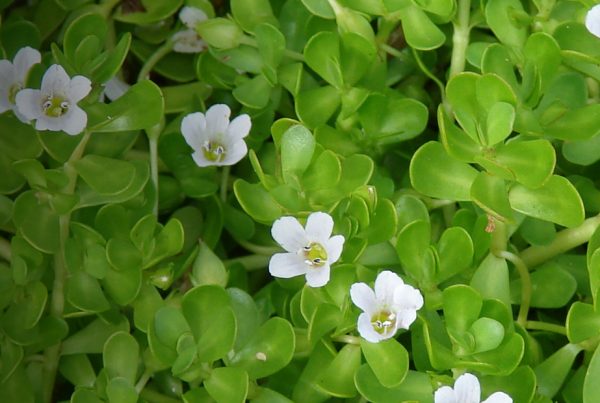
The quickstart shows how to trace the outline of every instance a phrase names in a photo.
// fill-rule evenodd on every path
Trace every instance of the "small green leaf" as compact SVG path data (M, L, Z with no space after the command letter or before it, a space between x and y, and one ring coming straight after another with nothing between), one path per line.
M473 182L477 176L478 171L466 164L454 159L447 154L439 142L430 141L419 148L412 158L410 165L410 176L413 187L418 191L428 196L443 199L447 199L459 201L471 199L470 190Z
M264 23L269 23L277 26L277 20L273 15L270 3L268 0L231 0L231 9L233 16L242 28L243 29L248 32L253 33L257 25Z
M488 146L492 146L506 139L511 133L513 129L513 125L515 118L515 108L511 104L504 102L497 102L488 110L486 126L486 134Z
M74 306L84 311L95 312L101 312L109 309L110 305L103 293L99 283L95 278L83 271L78 271L69 276L67 284L67 300Z
M593 403L597 397L600 392L600 384L597 380L600 375L600 348L596 348L593 355L587 370L583 387L583 403Z
M385 340L378 343L371 343L361 338L361 350L368 364L380 383L387 388L392 388L401 384L404 380L408 372L409 360L408 353L404 347L394 339Z
M211 373L210 377L204 381L204 385L212 398L219 403L226 403L245 402L248 391L248 375L246 371L240 368L228 367L222 367L220 368L215 368Z
M576 357L582 349L579 345L567 344L556 351L534 369L537 380L537 387L538 393L549 398L553 398L556 394L565 380L571 368Z
M469 332L472 334L475 341L475 346L474 353L478 353L488 351L497 348L503 340L505 332L501 323L493 319L485 317L483 317L476 320L470 327Z
M340 64L340 42L337 34L330 32L320 32L313 36L306 44L304 51L304 56L308 65L324 79L330 84L336 88L341 88L343 84L343 79Z
M314 151L316 142L311 132L303 126L299 125L295 125L288 129L282 136L280 145L281 151L281 158L282 172L287 183L289 175L294 175L299 178L308 167L311 161Z
M109 379L121 377L131 384L135 383L138 366L139 352L139 346L135 338L128 333L124 332L116 332L105 342L103 353L103 364Z
M569 227L573 227L582 223L584 219L584 214L583 203L579 195L574 187L568 180L561 176L553 175L544 185L536 189L530 189L518 184L512 187L509 193L509 200L512 208L524 214L537 218L553 222Z
M489 214L502 221L513 222L513 212L508 200L507 189L504 179L491 175L486 172L479 172L471 187L471 198L475 203Z
M200 242L198 255L194 261L192 271L190 278L194 286L207 285L215 284L222 287L226 286L228 278L228 273L223 263L204 242Z

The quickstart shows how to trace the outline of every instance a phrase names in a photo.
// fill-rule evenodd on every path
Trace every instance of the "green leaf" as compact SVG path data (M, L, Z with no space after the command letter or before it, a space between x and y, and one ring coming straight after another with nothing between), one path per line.
M153 321L150 324L148 330L148 338L150 350L158 360L168 365L172 365L177 357L177 347L178 341L183 334L191 331L180 309L170 306L166 306L159 309L155 312Z
M564 177L553 175L544 185L537 189L530 189L518 184L512 187L509 193L509 200L512 208L526 215L545 220L569 227L574 227L581 224L584 219L584 214L583 203L579 195L573 185Z
M204 242L200 242L199 251L193 264L192 272L190 278L194 286L209 285L213 284L223 287L227 286L228 277L228 273L223 263Z
M135 338L128 333L124 332L116 332L105 342L103 353L103 360L104 368L109 379L118 378L122 378L130 384L135 383L138 366L139 352L139 346Z
M505 333L503 325L499 322L493 319L485 317L483 317L476 320L470 327L469 331L473 336L475 343L474 353L478 353L488 351L496 348L500 345L504 338Z
M246 371L240 368L224 367L219 368L215 368L211 373L210 377L204 381L204 386L212 398L219 403L224 403L245 402L248 391L248 375Z
M125 317L121 316L113 322L107 322L99 318L95 319L85 327L70 336L63 341L61 351L62 355L79 354L98 354L103 352L105 342L114 334L121 331L130 332L129 323Z
M423 262L430 245L431 231L429 222L421 220L416 220L405 226L400 232L397 237L396 250L402 264L404 268L410 275L416 279L421 280L427 278L427 273L425 272Z
M273 198L267 191L265 191L261 184L251 184L241 179L234 181L234 191L238 201L246 213L258 222L270 224L275 220L283 215L283 209Z
M419 50L431 50L439 47L445 42L446 38L443 32L434 24L426 13L420 8L412 4L398 11L401 17L403 30L407 43L412 47Z
M511 299L510 295L509 276L508 266L505 259L497 257L490 252L480 264L473 274L471 279L470 286L477 290L484 299L497 299L510 306ZM520 303L520 299L515 302Z
M66 355L61 357L59 365L59 370L62 376L64 376L68 381L76 386L92 388L96 379L96 375L88 356L84 354L76 354L72 355Z
M454 159L447 154L441 144L437 142L430 141L419 148L413 156L410 165L410 175L412 186L418 191L430 197L460 201L471 199L470 190L472 184L477 176L478 171L466 164Z
M587 370L584 383L583 390L583 403L593 403L597 397L600 392L600 385L597 381L598 377L600 374L600 348L596 348L593 355Z
M575 293L577 287L577 283L574 277L567 271L562 268L558 264L548 263L536 269L530 276L532 291L531 295L530 306L536 308L559 308L567 305L571 300ZM522 284L521 280L517 279L511 283L511 293L513 297L513 301L519 301Z
M386 94L371 94L359 109L359 121L367 133L371 138L376 139L383 144L408 140L417 136L424 130L427 123L428 115L427 108L421 103L410 98L390 97Z
M507 144L496 149L495 160L499 163L511 170L518 182L530 188L537 188L543 185L551 176L554 170L556 159L554 148L550 142L546 140L541 139L537 140L525 141L512 141Z
M293 329L289 322L279 317L273 317L265 322L258 330L250 340L230 358L226 362L228 366L237 367L245 369L252 380L265 377L275 373L285 367L291 360L294 352L295 344L295 337Z
M474 253L473 244L468 232L459 227L450 227L443 232L437 246L439 262L438 272L436 278L438 282L442 282L456 274L460 273L471 265Z
M86 39L93 38L98 42L93 47L93 53L88 55L87 62L101 52L100 45L105 43L108 29L106 21L102 15L98 13L87 13L80 16L71 22L65 31L63 39L63 47L64 53L73 66L83 62L83 60L78 60L77 54L80 46Z
M233 90L232 95L242 104L250 108L257 109L261 109L267 106L271 95L271 85L264 75L258 75L244 82Z
M304 56L307 64L324 79L330 84L336 88L341 88L343 84L343 78L340 63L340 42L337 34L330 32L320 32L309 39L304 49Z
M105 290L110 297L120 305L124 306L130 304L137 296L141 287L142 281L142 273L140 265L120 270L116 270L112 268L108 269L102 282Z
M360 366L360 360L361 350L359 346L351 344L346 344L338 353L320 377L318 383L319 387L331 395L338 397L352 397L356 395L357 391L354 382L354 378L357 371Z
M518 13L525 13L521 2L517 0L492 0L487 2L485 9L485 17L488 24L494 33L502 43L520 49L523 45L527 37L527 30L523 24L517 21L514 16Z
M513 216L513 212L508 200L507 189L504 179L491 175L486 172L479 172L471 187L471 198L475 203L489 214L501 221L513 222Z
M118 21L140 25L145 25L157 22L166 18L176 13L183 3L183 0L175 0L166 2L142 1L143 11L139 11L131 12L123 8L126 6L122 5L113 16L114 19Z
M542 395L550 398L554 397L567 377L576 357L582 349L581 347L573 344L567 344L555 352L534 369L537 380L537 391Z
M328 1L314 0L302 0L303 5L313 14L319 17L327 19L335 19L335 14L331 6Z
M299 125L295 125L286 130L281 139L280 145L281 153L281 164L284 180L289 183L290 176L300 177L306 170L311 162L315 147L316 142L311 132L303 126Z
M372 370L367 364L363 364L356 373L355 381L358 391L367 399L375 403L386 403L396 401L400 401L405 402L410 401L414 401L422 403L433 403L434 392L431 383L430 377L426 374L422 372L412 371L408 371L405 380L399 385L393 388L386 388L380 383Z
M106 393L108 397L108 403L136 403L138 400L138 395L136 390L134 386L129 381L121 377L111 378L106 387Z
M409 362L408 353L404 347L394 339L385 340L378 343L371 343L361 338L361 350L368 364L380 383L387 388L392 388L401 384L404 380L408 372Z
M486 134L488 146L492 146L506 139L511 133L513 129L513 125L515 118L515 108L511 104L504 102L497 102L488 110L486 126Z
M278 23L273 14L269 0L231 0L231 9L233 16L242 28L247 32L254 33L256 26L263 23L267 23L275 25Z
M23 193L18 196L14 203L13 210L13 220L15 224L19 229L20 233L32 246L41 251L47 253L54 253L58 251L60 247L59 240L59 217L43 199L44 193L31 190Z
M446 323L448 330L452 330L460 333L467 331L478 318L482 307L482 298L476 290L466 285L455 285L447 288L443 291L443 304Z
M90 187L96 192L102 195L116 195L125 191L132 183L136 174L135 166L129 162L95 155L87 155L74 163L77 172ZM110 171L110 175L106 174Z
M235 340L236 328L235 316L231 308L228 295L223 288L212 285L205 285L194 288L186 293L182 301L182 312L191 329L193 335L196 342L198 359L202 362L211 362L224 357L232 349Z
M88 130L95 132L114 132L147 129L159 123L164 111L164 101L162 93L159 87L150 80L143 80L130 87L126 93L116 100L108 104L96 103L85 109L88 114Z
M341 100L340 94L337 89L331 86L326 86L300 92L296 97L296 102L295 107L297 115L306 126L310 128L315 128L320 125L324 124L329 120L339 107Z
M101 312L109 309L110 305L103 292L98 282L95 278L83 271L78 271L69 276L67 284L67 300L74 306L84 311L95 312Z

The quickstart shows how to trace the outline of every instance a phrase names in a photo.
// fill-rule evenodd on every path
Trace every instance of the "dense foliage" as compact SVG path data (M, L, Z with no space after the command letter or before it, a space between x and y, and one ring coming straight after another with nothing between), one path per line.
M600 38L600 14L590 1L542 0L173 0L0 0L0 323L0 402L136 403L369 401L378 402L597 402L600 395L600 177Z

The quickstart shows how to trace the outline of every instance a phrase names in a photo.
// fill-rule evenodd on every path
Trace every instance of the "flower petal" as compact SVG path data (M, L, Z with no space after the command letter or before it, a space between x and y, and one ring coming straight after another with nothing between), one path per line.
M423 305L424 301L421 292L417 289L407 284L403 284L396 287L393 298L395 306L405 309L412 309L416 310L420 309Z
M458 403L455 394L454 390L451 387L447 386L440 387L442 388L437 389L434 395L434 403Z
M243 114L238 116L230 122L226 132L228 140L233 142L245 138L249 134L251 127L251 122L250 118L247 114Z
M387 270L379 273L376 279L374 288L377 300L389 305L392 305L394 302L394 293L397 287L404 285L404 283L400 277L395 273L391 271Z
M510 396L503 392L496 392L491 395L484 401L481 403L511 403L514 401L513 400Z
M44 96L55 94L66 96L69 87L70 79L63 67L59 65L55 64L47 69L42 79L41 87L41 91Z
M76 105L72 105L70 108L68 113L64 115L62 120L61 129L70 135L76 135L82 132L85 128L87 124L87 115L81 108Z
M377 343L385 338L374 330L371 321L370 315L366 313L363 313L359 315L357 322L357 328L360 335L362 337L366 340L372 343Z
M273 239L287 251L290 252L295 253L308 244L304 229L303 228L296 218L290 216L286 216L278 219L273 223L271 231Z
M332 217L328 214L323 212L315 212L310 214L307 220L306 227L306 234L309 240L317 242L323 245L328 241L332 232L334 224Z
M208 18L204 11L198 8L189 6L184 6L181 10L179 14L179 18L187 27L191 29L195 29L196 25L201 22L208 19Z
M306 275L306 279L307 283L310 287L314 287L316 288L321 287L325 285L329 282L330 276L330 266L326 264L322 266L318 267L312 267L307 269Z
M595 36L600 38L600 5L596 5L587 12L585 20L585 25L589 32Z
M15 68L11 62L7 60L0 60L0 88L4 88L9 89L14 83L18 81L16 72Z
M20 82L24 83L30 70L32 66L41 62L41 55L39 51L33 48L27 46L20 49L16 54L13 60L17 76Z
M214 166L217 164L216 163L207 159L202 151L194 151L196 152L192 153L192 158L198 167L205 167Z
M70 81L68 88L68 98L71 103L75 103L79 101L87 96L91 90L91 81L86 77L79 75L73 77Z
M230 109L227 105L223 104L217 104L212 106L207 110L206 115L206 124L208 135L212 138L221 134L225 134L227 130L229 123L229 117L231 113Z
M417 315L416 310L412 309L404 309L396 311L396 317L397 315L396 324L396 329L409 329L410 325L416 320Z
M204 114L197 112L186 115L181 122L181 131L188 145L198 152L200 151L203 144L208 139L206 136L206 120Z
M480 403L480 387L479 380L473 374L466 373L457 378L454 385L454 389L456 396L457 401L463 403Z
M104 88L104 93L110 101L114 101L119 98L127 92L130 87L127 83L115 76L107 82L105 83Z
M343 250L343 246L346 239L341 235L335 235L325 242L325 247L327 251L327 259L328 263L332 264L336 262L340 257Z
M203 51L206 47L205 43L198 35L195 30L189 29L177 32L172 36L173 44L173 51L180 53L199 53Z
M40 90L28 89L23 89L17 93L16 98L16 106L19 112L23 116L28 120L38 119L37 118L43 115L41 104L41 95Z
M366 284L361 282L352 284L350 291L350 296L353 303L359 308L363 311L370 315L378 309L377 302L373 290Z
M283 278L289 278L305 274L308 268L301 257L293 253L277 253L272 256L269 263L269 271L272 276Z
M226 147L226 152L225 157L219 165L234 165L247 155L248 149L246 144L242 139Z

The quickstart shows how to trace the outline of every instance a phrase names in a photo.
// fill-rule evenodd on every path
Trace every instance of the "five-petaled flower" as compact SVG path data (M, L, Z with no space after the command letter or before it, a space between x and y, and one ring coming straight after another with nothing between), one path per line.
M595 36L600 38L600 4L591 8L587 13L585 19L585 25L588 31Z
M40 130L63 131L70 135L75 135L81 133L87 125L87 114L76 104L91 92L91 83L89 79L80 75L70 78L61 66L56 64L49 67L42 78L41 89L23 89L16 95L16 102L18 110L28 121L35 120L35 129Z
M181 131L187 143L194 151L191 156L199 167L233 165L242 159L247 154L247 147L243 139L249 134L251 123L249 116L244 114L237 117L230 122L229 117L231 112L229 106L222 104L218 104L210 107L205 114L198 112L186 115L183 119L181 125Z
M206 44L199 36L195 29L198 23L208 19L207 15L201 10L197 8L189 6L184 6L179 13L179 18L187 28L174 34L172 38L173 44L173 51L181 53L198 53L202 51L206 48Z
M330 280L330 266L338 260L341 254L345 238L341 235L331 236L334 224L332 217L328 214L323 212L314 212L309 215L304 229L297 219L289 216L281 217L274 222L271 231L273 238L288 252L274 254L271 258L269 265L269 271L274 277L289 278L305 274L307 284L312 287L322 287Z
M29 72L34 65L40 63L41 59L41 55L39 51L30 47L22 47L16 54L12 63L7 60L0 60L0 114L8 110L12 110L21 121L27 123L28 119L21 114L16 106L16 94L24 88Z
M466 373L455 379L454 388L447 386L443 386L436 391L434 397L435 403L512 403L512 398L504 392L496 392L489 396L486 400L482 401L480 399L480 387L479 380L473 374Z
M423 298L419 290L407 284L396 274L390 271L383 271L376 277L374 291L366 283L356 283L351 286L350 295L353 303L363 311L358 318L357 327L361 336L368 341L374 343L393 337L399 328L408 329L410 325L416 318L416 311L423 306Z

